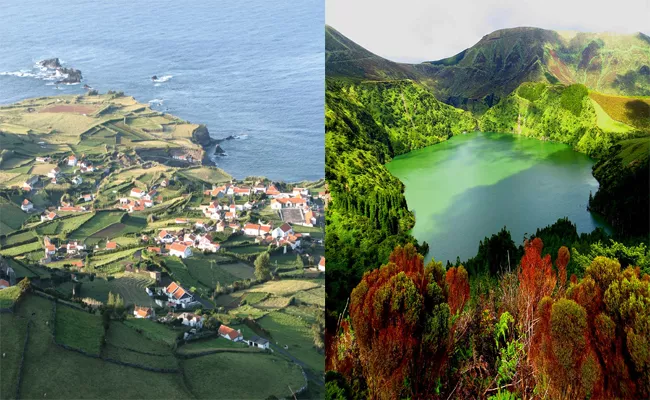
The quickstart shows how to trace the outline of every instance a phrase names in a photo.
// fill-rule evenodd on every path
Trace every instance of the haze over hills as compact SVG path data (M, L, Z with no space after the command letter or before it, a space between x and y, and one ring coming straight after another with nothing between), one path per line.
M521 83L529 81L567 84L582 83L590 89L605 93L639 96L650 95L650 38L642 33L631 34L563 32L526 27L498 30L483 37L477 44L449 58L417 64L396 63L377 56L358 45L331 27L326 27L326 75L332 77L342 77L365 80L410 79L420 82L433 91L437 98L449 104L481 113L517 88Z

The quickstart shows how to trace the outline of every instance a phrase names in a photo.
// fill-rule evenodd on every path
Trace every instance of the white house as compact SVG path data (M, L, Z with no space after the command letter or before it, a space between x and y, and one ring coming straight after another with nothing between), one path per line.
M250 196L251 190L250 188L246 187L235 187L233 190L234 195L239 197L240 196Z
M324 272L325 270L325 257L321 256L318 265L318 270Z
M143 197L144 196L144 192L141 189L137 188L133 188L130 193L131 198L132 197L135 197L139 199Z
M192 256L192 252L190 247L180 243L173 243L170 247L170 255L175 256L182 258L186 258Z
M179 304L183 305L194 301L193 295L188 291L184 289L179 285L174 282L172 282L169 286L165 288L165 293L168 297L169 302L175 304Z
M57 214L53 212L47 212L40 216L41 221L50 221L56 218L57 216Z
M241 330L236 330L222 324L219 329L218 332L220 336L234 342L242 341L243 337L240 331Z
M252 347L257 347L263 349L269 349L269 342L267 339L261 338L257 336L254 336L249 339L243 341Z
M206 236L200 236L198 240L197 248L203 251L215 252L219 251L220 247L220 244L216 242L211 242L209 238Z
M304 196L308 196L309 194L309 190L304 188L293 188L292 195L295 196L299 196L297 195Z
M204 317L191 313L186 312L181 314L178 318L182 320L182 324L186 326L188 326L200 329L203 327L203 321Z
M289 224L285 223L283 225L277 228L272 231L272 237L277 238L284 238L291 234L293 234L293 230Z
M154 315L154 310L150 308L146 307L143 307L135 306L133 313L135 318L144 318L149 319L153 317Z
M24 182L23 187L29 188L31 191L31 189L39 180L39 176L37 175L33 175Z
M33 210L33 205L29 200L25 199L24 200L21 205L21 209L26 212L29 212Z
M174 236L169 233L165 230L163 230L159 233L158 237L158 241L160 242L169 244L174 242L175 239Z
M76 254L81 251L86 249L86 247L83 243L79 244L81 243L74 241L76 242L71 242L67 243L66 248L67 254Z
M244 234L250 236L259 236L260 226L261 225L248 223L244 225Z
M88 202L93 200L93 195L91 194L84 194L79 198L81 199L85 202Z
M58 167L54 167L56 168L52 168L48 173L47 176L53 179L56 179L58 176L60 172L60 168Z
M68 165L71 166L76 166L78 161L75 155L70 155L68 159Z
M82 183L83 181L81 177L79 176L74 176L71 181L74 185L78 185Z

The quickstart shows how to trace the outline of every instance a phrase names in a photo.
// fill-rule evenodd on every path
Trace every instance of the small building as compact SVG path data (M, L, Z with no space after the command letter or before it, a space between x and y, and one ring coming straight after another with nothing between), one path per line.
M160 281L161 277L161 272L159 271L147 271L149 275L151 278L156 280L156 282Z
M130 195L131 197L135 197L139 199L143 197L144 195L144 191L136 187L131 190Z
M71 166L76 166L78 161L75 155L70 155L68 158L68 165Z
M293 230L291 226L287 223L284 223L284 224L277 228L272 231L272 236L275 238L284 238L292 234L293 234Z
M106 243L105 250L115 250L118 248L118 244L116 242L112 241L109 241Z
M10 283L6 280L4 279L0 279L0 289L4 289L5 288L10 287Z
M318 265L318 270L324 272L325 270L325 257L321 256Z
M269 341L266 339L262 338L258 336L254 336L247 340L244 340L249 346L264 349L269 349Z
M163 230L159 233L158 237L158 241L169 244L173 243L175 239L174 236L169 233L165 230Z
M133 313L135 318L144 318L149 319L153 317L154 315L154 311L152 308L135 306Z
M257 224L248 223L244 225L244 234L250 236L259 236L260 234L260 228L261 226Z
M242 341L243 337L240 331L241 330L236 330L225 325L221 325L219 328L218 332L220 336L234 342Z
M201 236L198 240L197 248L203 251L214 252L212 253L219 251L220 247L220 244L216 242L212 242L207 236Z
M91 194L83 194L80 199L81 199L85 202L88 202L93 200L93 195Z
M58 167L54 167L56 168L52 168L48 173L47 176L53 179L56 179L58 176L60 172L60 168Z
M33 205L28 199L24 199L24 200L21 205L21 209L26 212L29 212L33 210Z
M182 324L186 326L189 326L194 328L201 329L203 328L203 321L204 317L191 313L186 312L181 314L180 314L178 318L182 320Z
M168 253L172 256L176 256L184 259L185 258L192 256L192 252L190 247L180 243L173 243L170 247L170 252Z
M190 303L194 301L194 296L190 292L186 290L176 283L172 282L169 286L165 288L165 293L168 297L170 303L184 306L186 304Z
M57 216L57 214L53 212L46 212L40 216L41 221L50 221L56 218Z
M80 185L83 181L83 179L79 176L77 175L71 179L71 182L75 185Z

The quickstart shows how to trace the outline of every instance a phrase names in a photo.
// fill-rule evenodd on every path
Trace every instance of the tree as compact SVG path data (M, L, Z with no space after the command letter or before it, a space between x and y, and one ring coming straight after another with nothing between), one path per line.
M459 266L450 268L447 272L445 278L447 284L449 288L448 302L452 316L453 315L462 310L469 299L470 295L470 288L468 274L464 267L461 265Z
M366 272L360 283L351 294L350 315L358 348L364 377L368 385L369 398L425 398L435 391L436 379L443 372L448 350L450 310L447 302L447 288L443 264L432 261L424 268L423 258L411 243L404 247L398 246L389 257L389 263L376 270Z
M296 257L296 268L301 272L305 271L304 270L304 263L301 256L298 254Z
M255 275L258 281L265 281L271 279L270 264L270 256L268 252L264 252L259 255L256 259L254 263L255 267Z

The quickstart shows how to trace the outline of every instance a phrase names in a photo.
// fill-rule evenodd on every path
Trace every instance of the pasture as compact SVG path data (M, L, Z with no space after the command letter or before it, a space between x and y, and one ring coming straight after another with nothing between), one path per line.
M92 282L87 279L81 280L82 284L80 290L79 297L86 298L91 298L106 304L108 297L108 293L118 294L124 299L125 305L129 305L133 304L141 306L152 306L154 303L151 297L146 293L145 288L155 282L145 275L123 274L111 280L96 277Z
M62 343L85 351L91 354L99 355L104 333L101 317L97 315L92 314L65 306L58 306L56 316L56 339L58 343Z
M283 358L271 354L259 353L235 353L223 352L191 359L183 361L183 368L190 387L190 391L198 398L223 399L262 399L272 395L282 398L291 396L291 390L296 391L306 383L299 367ZM214 386L204 384L210 381ZM241 382L248 382L243 386Z
M271 332L273 341L278 343L279 346L288 345L287 351L305 363L313 370L317 372L323 372L324 368L324 356L318 352L314 346L313 337L310 327L312 321L302 316L291 315L284 310L269 313L257 321L263 328Z

